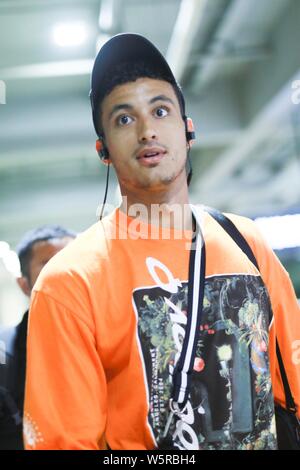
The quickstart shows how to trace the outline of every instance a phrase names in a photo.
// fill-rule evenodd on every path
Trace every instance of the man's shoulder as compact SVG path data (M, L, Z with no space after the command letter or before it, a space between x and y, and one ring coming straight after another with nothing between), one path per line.
M250 238L253 237L259 236L259 232L255 223L253 220L247 217L227 212L223 212L216 209L212 209L217 213L218 213L222 214L232 222L235 226L245 237L249 236ZM209 211L203 206L199 205L199 207L203 209L209 219L214 219L213 215L209 213Z
M249 243L254 242L252 243L263 245L267 245L267 241L264 239L263 235L260 231L259 228L253 219L243 216L235 214L229 213L224 213L224 215L230 219L236 227L241 233L244 237Z
M234 224L236 228L246 240L253 250L257 249L259 247L264 249L268 247L269 248L267 243L256 224L254 220L248 217L243 216L232 213L223 212L223 215L227 218ZM209 214L206 215L211 218L213 217Z
M239 215L232 213L230 213L224 212L224 215L234 223L238 230L247 232L250 234L248 235L253 235L257 234L257 228L255 222L251 219L245 216Z

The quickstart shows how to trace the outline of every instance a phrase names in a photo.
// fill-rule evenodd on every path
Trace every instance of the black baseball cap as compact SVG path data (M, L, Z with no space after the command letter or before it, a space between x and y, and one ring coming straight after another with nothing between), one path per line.
M180 87L175 78L166 60L159 50L147 39L139 34L129 33L121 33L113 37L106 42L99 51L96 57L92 71L90 97L92 109L93 122L97 134L99 134L98 125L99 107L106 94L107 86L107 78L119 63L127 63L146 62L150 69L158 73L162 78L175 86L178 91L178 95L183 116L185 115L185 102Z

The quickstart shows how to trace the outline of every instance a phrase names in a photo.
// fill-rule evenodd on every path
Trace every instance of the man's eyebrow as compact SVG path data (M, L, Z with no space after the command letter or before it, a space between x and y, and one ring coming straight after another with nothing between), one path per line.
M114 106L109 114L109 119L111 119L111 118L114 114L120 110L132 110L133 108L133 106L129 104L125 103L122 103Z
M158 101L163 101L171 103L171 104L175 105L174 101L170 98L165 95L160 95L153 97L149 102L149 104L152 104Z

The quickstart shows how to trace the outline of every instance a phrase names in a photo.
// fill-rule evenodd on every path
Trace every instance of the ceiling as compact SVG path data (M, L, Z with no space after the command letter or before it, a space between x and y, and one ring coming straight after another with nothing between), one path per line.
M292 102L292 83L300 79L300 65L298 45L300 41L300 2L295 0L139 0L0 0L0 128L0 238L14 245L25 230L44 223L59 223L79 231L96 221L96 209L104 194L105 168L99 163L94 148L95 135L93 130L88 95L91 66L96 52L96 43L115 33L129 31L143 34L155 43L166 56L185 93L188 112L196 124L197 140L192 151L194 175L191 190L192 200L250 216L295 212L300 210L300 106ZM56 22L80 21L87 25L87 41L81 46L60 48L53 43L52 29ZM119 198L114 177L110 188L109 201L115 204Z

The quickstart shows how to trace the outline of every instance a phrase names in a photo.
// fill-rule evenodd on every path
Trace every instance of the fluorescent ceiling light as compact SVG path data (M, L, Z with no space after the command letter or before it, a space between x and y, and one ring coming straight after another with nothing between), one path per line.
M61 47L69 47L78 46L82 44L86 41L87 37L87 29L85 24L80 22L75 22L73 23L60 23L54 26L53 31L53 36L55 44Z
M101 5L101 7L99 17L99 24L100 30L105 31L109 31L111 30L113 26L114 16L114 0L102 0Z
M300 214L296 214L292 215L288 215L271 217L256 218L255 221L264 237L269 243L273 249L280 249L298 247L300 246Z
M0 69L0 75L6 79L23 79L40 78L83 75L87 75L91 73L94 61L94 59L83 59L81 60L54 62L35 64L4 69Z

